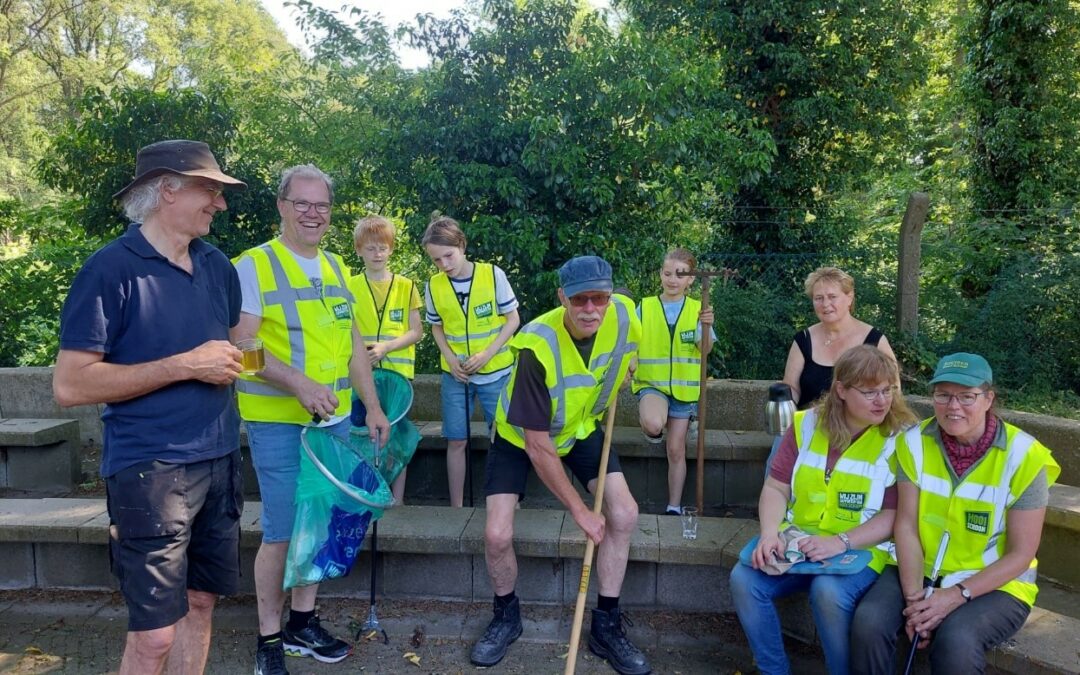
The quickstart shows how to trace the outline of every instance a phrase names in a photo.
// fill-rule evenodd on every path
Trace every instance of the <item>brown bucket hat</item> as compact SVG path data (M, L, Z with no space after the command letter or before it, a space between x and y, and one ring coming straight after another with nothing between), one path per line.
M121 197L130 189L140 183L154 177L167 173L208 178L222 183L228 190L242 190L247 188L245 183L222 172L208 145L204 142L187 140L165 140L143 147L138 152L134 180L112 196L116 199Z

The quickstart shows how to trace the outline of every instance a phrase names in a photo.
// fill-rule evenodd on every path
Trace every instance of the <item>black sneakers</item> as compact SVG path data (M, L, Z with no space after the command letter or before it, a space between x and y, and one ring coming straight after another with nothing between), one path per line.
M520 615L520 600L515 596L509 603L501 608L496 600L494 608L494 616L481 639L475 644L470 657L473 664L480 666L493 666L503 659L510 645L522 634L523 630Z
M288 671L285 666L285 656L283 644L280 639L276 639L271 642L262 645L258 647L256 654L254 675L289 675Z
M330 635L321 625L318 616L313 616L305 627L298 631L292 631L286 626L282 632L285 654L296 657L309 656L323 663L335 663L341 661L352 653L352 646Z
M588 647L597 655L607 660L614 669L622 675L645 675L651 672L651 668L643 653L630 642L626 636L623 624L632 625L627 617L621 614L618 607L609 612L596 609L592 609L592 620Z

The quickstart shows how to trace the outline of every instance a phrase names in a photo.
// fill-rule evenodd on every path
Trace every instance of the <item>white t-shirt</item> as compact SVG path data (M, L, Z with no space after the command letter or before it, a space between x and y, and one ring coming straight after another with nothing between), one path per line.
M262 292L259 285L257 272L254 261L250 256L245 256L234 264L238 275L242 292L242 299L241 312L259 317L263 316ZM323 286L322 281L321 254L309 259L285 247L321 296ZM334 416L315 425L322 427L334 425L349 417L345 416Z
M517 309L519 304L504 271L496 265L492 265L494 274L497 313L503 315ZM461 304L463 310L466 308L473 279L473 275L465 278L449 278L451 285ZM426 319L429 324L442 325L442 318L438 313L432 300L429 281L425 285L425 299ZM510 371L510 366L491 373L475 374L470 379L470 383L479 385L495 381L506 375ZM476 267L474 263L474 275Z
M237 271L242 292L242 302L241 311L259 317L263 316L262 292L260 288L254 261L250 256L245 256L234 265ZM322 281L321 254L313 258L307 258L298 254L290 249L286 248L313 286L321 295L322 289Z

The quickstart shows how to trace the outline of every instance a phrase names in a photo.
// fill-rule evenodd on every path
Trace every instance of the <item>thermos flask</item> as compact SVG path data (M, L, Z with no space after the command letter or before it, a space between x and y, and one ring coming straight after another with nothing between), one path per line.
M768 393L768 400L765 411L768 430L770 434L777 436L783 435L791 425L796 411L796 407L792 397L790 386L781 382L777 382L770 385Z

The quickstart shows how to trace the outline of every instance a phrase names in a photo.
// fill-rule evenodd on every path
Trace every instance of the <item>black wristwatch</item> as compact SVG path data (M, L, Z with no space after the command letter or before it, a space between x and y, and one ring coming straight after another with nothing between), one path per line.
M960 591L961 595L966 603L972 601L972 595L969 589L966 588L961 582L955 585Z

